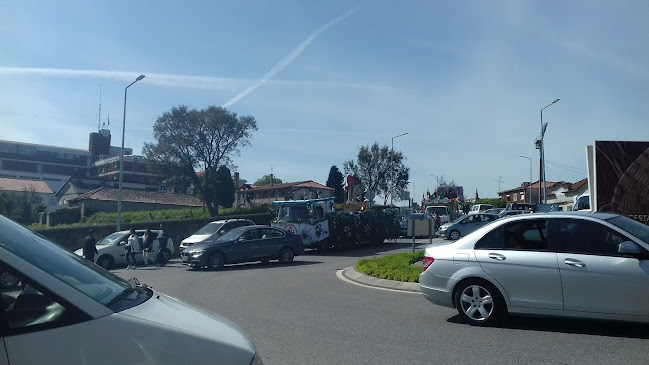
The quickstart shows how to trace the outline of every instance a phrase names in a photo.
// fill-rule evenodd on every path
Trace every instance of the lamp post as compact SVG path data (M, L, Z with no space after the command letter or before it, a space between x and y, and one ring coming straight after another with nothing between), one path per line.
M124 98L123 121L122 139L120 157L119 183L118 194L117 219L117 231L121 231L121 223L122 201L122 193L124 156L125 125L126 111L127 89L131 86L145 77L145 75L140 75L131 83L125 88Z
M561 99L557 99L552 102L540 110L541 122L541 132L539 148L540 150L540 181L539 192L540 196L539 199L541 199L541 187L542 189L542 203L545 204L546 202L546 190L545 171L544 148L544 135L547 128L547 122L544 126L543 121L543 110L556 103ZM542 180L542 186L540 185Z
M532 186L531 188L532 182L532 158L527 156L519 155L519 157L524 158L529 160L530 164L530 171L529 190L529 197L530 198L526 199L526 202L532 203Z
M393 205L394 185L394 172L393 159L394 139L408 134L407 132L402 134L395 136L392 137L392 142L390 156L391 179L390 203Z

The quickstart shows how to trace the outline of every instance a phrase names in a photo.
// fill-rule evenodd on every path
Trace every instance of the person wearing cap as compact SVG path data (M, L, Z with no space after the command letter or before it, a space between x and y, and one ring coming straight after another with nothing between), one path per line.
M93 229L89 229L88 234L88 235L85 239L85 243L83 249L83 256L88 260L92 262L94 262L94 258L95 256L98 252L96 248L96 241L93 235L94 232Z

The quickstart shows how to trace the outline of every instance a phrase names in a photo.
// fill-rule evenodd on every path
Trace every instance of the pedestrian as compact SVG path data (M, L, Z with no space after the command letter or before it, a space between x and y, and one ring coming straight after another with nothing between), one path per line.
M141 252L141 244L140 242L141 238L137 236L135 229L131 227L130 231L130 235L128 238L126 245L126 252L127 270L132 268L132 270L136 269L136 260L135 256L136 252Z
M152 233L150 229L147 229L144 235L144 240L143 238L144 246L143 255L144 265L146 268L150 259L153 264L156 261L154 257L152 252L153 248L153 244L154 238Z
M167 261L167 257L166 253L168 240L169 236L164 230L163 224L160 224L160 230L157 237L158 241L158 250L157 254L158 264L155 266L161 267L166 266Z
M440 226L441 226L441 219L437 212L435 212L433 217L435 224L435 232L437 232L438 231Z
M88 235L85 239L85 243L83 249L83 256L88 260L92 262L94 262L94 258L95 256L98 252L96 248L96 241L93 235L94 232L93 229L89 229L88 234Z

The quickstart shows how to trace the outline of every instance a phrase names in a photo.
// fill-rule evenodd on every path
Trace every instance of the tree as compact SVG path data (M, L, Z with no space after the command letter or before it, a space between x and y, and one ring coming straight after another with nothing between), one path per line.
M262 186L267 185L271 185L271 175L265 175L261 178L256 180L253 185ZM273 185L282 183L282 180L273 176L272 181Z
M215 176L215 184L216 201L219 206L226 208L231 208L235 200L235 189L234 182L231 175L230 169L223 165L217 169Z
M239 154L239 148L248 145L252 132L258 130L256 120L251 116L240 116L221 107L210 106L205 109L198 110L194 109L190 110L185 106L174 107L157 118L153 127L156 143L144 143L143 154L157 166L165 166L176 179L189 179L202 198L211 216L218 216L218 207L217 194L215 190L217 167L223 165L232 167L232 156Z
M333 165L330 169L327 181L326 182L326 186L334 189L334 195L336 203L343 203L345 199L344 194L344 180L343 175L337 167L337 166Z
M33 188L29 190L26 189L22 192L17 194L13 192L9 193L5 192L0 193L0 214L1 214L21 224L28 225L36 222L40 214L45 212L46 208L42 203L40 198L36 196L35 190Z
M357 162L349 160L344 163L344 169L346 174L350 174L359 177L363 182L364 187L374 191L376 195L383 195L385 205L391 193L391 180L394 176L394 193L397 198L406 190L408 184L409 174L409 168L404 165L405 159L402 153L398 151L394 151L391 159L391 149L387 146L380 147L376 142L371 146L361 146L358 153ZM395 170L390 170L393 165Z

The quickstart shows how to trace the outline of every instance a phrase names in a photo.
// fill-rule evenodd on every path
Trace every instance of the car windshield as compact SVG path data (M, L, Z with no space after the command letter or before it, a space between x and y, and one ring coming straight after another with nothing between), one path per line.
M617 216L606 220L610 223L628 232L638 238L644 242L649 244L649 226L627 217L621 216Z
M125 235L124 233L116 232L107 236L100 240L97 244L102 245L111 245L116 243L119 239Z
M231 241L236 239L247 227L238 227L229 231L216 240L219 241Z
M464 220L467 216L461 216L459 217L452 222L452 224L458 223Z
M4 217L0 215L0 246L18 257L55 277L61 281L103 305L107 305L116 297L126 290L132 287L127 281L105 270L83 258L74 254Z
M223 223L208 223L196 232L195 235L210 235L216 233L223 225Z

